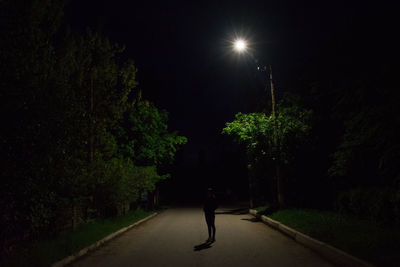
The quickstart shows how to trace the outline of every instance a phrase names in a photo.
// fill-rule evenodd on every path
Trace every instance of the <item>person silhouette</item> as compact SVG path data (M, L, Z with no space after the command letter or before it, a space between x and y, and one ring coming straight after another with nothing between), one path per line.
M203 208L208 229L208 236L209 236L206 242L210 243L215 242L216 227L215 226L215 211L218 207L218 204L214 193L212 188L208 188L206 197Z

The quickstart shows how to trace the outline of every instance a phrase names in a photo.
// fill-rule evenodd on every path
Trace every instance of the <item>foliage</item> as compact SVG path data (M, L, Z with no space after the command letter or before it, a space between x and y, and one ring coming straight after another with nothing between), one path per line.
M167 124L168 118L168 113L164 110L160 110L152 103L148 101L140 101L133 105L132 105L128 111L124 129L121 129L122 134L121 139L121 145L122 153L127 156L132 158L137 165L144 166L151 166L153 165L159 167L163 165L172 163L175 154L178 148L187 142L187 138L183 136L179 136L176 132L169 133Z
M62 140L66 137L64 129L58 126L64 122L63 117L67 108L64 97L64 87L57 70L57 58L54 47L49 41L50 36L54 35L61 18L63 4L59 1L43 1L26 2L22 1L4 1L0 2L1 33L2 39L0 43L0 86L1 116L3 125L0 138L1 162L1 175L2 179L0 203L2 212L1 223L1 237L2 242L19 235L36 234L51 226L52 217L58 204L62 203L56 190L60 170L59 166L61 161L66 157Z
M236 141L240 143L245 143L249 152L257 155L256 158L263 157L268 157L273 159L274 129L274 119L272 115L267 116L265 113L255 113L243 114L239 112L235 117L234 122L228 122L222 132L224 134L233 135ZM288 164L293 158L293 152L296 148L298 143L304 141L310 131L310 120L312 113L310 110L306 110L296 105L286 105L282 102L278 107L276 119L278 147L282 163Z
M155 166L135 166L130 158L121 159L115 158L108 162L108 166L106 177L110 178L100 182L99 183L103 191L99 195L102 199L101 203L96 204L99 207L116 207L122 204L134 202L139 198L142 192L150 192L154 189L155 185L161 178L157 173ZM104 196L109 196L109 199L104 199Z
M373 188L357 188L342 192L339 195L336 203L337 209L341 212L345 212L353 214L360 218L367 219L373 221L390 225L399 225L400 221L399 212L400 208L399 193L390 188L379 188L375 187Z
M400 156L400 143L398 139L400 126L399 114L400 110L398 103L400 99L400 94L394 88L396 74L393 68L379 66L373 73L369 70L346 84L338 87L336 92L337 102L335 109L335 116L343 122L343 131L340 143L332 156L332 163L329 169L330 176L343 180L347 180L346 184L350 187L354 184L366 186L395 184L399 176Z
M0 45L0 104L3 126L0 137L1 163L1 176L4 182L0 185L1 231L1 252L7 251L12 244L24 239L36 238L59 231L58 218L60 211L76 205L85 205L103 216L120 205L136 201L141 193L153 190L157 181L164 177L158 174L158 166L171 163L178 146L186 143L186 138L167 131L167 113L144 101L140 103L131 100L138 97L136 77L137 70L133 62L122 60L123 47L112 43L106 38L89 30L84 35L77 35L62 29L63 1L38 0L26 1L0 1L0 31L2 38ZM127 125L124 118L130 118Z
M275 182L272 178L277 174L272 171L277 164L285 168L289 168L289 163L292 163L295 159L301 146L306 143L311 129L311 123L312 111L300 107L298 98L292 95L286 95L284 99L280 102L277 108L277 114L275 118L271 115L267 115L264 113L251 113L247 114L239 113L235 115L235 121L226 123L226 127L222 131L223 134L232 135L236 142L245 144L247 152L249 175L249 184L252 201L252 205L260 204L266 200L274 202L277 198L276 186ZM266 191L262 192L259 189L262 184L264 188L268 188L270 192ZM277 140L277 145L275 145L275 137Z

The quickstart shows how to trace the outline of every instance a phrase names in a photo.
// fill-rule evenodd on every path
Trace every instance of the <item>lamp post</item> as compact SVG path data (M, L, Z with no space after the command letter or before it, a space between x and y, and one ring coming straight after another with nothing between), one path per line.
M275 100L274 85L272 75L272 67L273 66L269 65L269 75L270 85L271 95L273 124L274 132L274 145L273 152L275 159L276 191L276 202L277 208L278 208L284 205L283 187L280 172L280 152L278 140L277 124L276 115L276 105Z
M275 162L275 165L276 193L274 197L274 205L277 208L284 205L283 186L281 177L280 172L280 157L279 148L277 127L276 114L276 107L274 85L272 75L272 65L269 65L268 71L266 66L260 68L258 65L257 70L262 71L269 72L269 76L271 96L272 111L273 125L274 136L273 137L273 154ZM247 48L247 42L242 39L237 39L234 43L234 50L239 53L246 52Z

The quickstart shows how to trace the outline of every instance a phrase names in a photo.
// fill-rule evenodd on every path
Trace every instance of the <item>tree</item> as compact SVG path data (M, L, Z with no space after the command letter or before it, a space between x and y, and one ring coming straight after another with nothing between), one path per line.
M80 168L84 170L83 181L79 181L78 188L82 188L85 192L80 191L78 195L91 198L96 209L105 211L105 200L113 197L101 195L105 193L113 194L117 192L105 191L101 189L106 180L117 183L122 176L117 171L114 176L108 169L115 167L115 161L122 160L118 153L117 142L114 132L121 122L123 115L129 107L129 96L135 93L134 89L137 85L135 78L137 70L132 62L119 63L119 57L124 49L118 45L112 44L107 39L89 30L85 36L73 36L68 39L64 49L68 57L61 65L67 76L70 87L72 101L71 113L74 118L72 123L75 133L71 138L74 144L71 148L71 154L80 150L80 155L74 154L84 165ZM72 177L71 182L75 181Z
M390 65L384 66L379 66L375 69L365 70L365 72L341 85L336 88L337 105L335 107L335 117L342 122L341 140L332 156L332 163L329 169L329 174L346 189L356 186L366 187L377 186L396 186L399 180L399 159L400 143L398 139L400 126L400 121L398 115L400 111L398 103L400 99L400 94L394 86L397 82L395 67Z
M289 164L293 160L294 152L300 143L304 141L310 131L310 119L312 114L311 110L306 110L295 104L294 100L287 97L286 103L282 101L278 106L278 113L276 117L278 142L279 159L276 158L276 153L274 153L274 119L272 115L267 116L265 113L252 113L246 114L240 113L236 114L233 122L227 123L222 133L234 136L236 142L246 144L249 162L248 166L250 170L259 165L265 165L269 162L279 160L284 166ZM273 199L277 202L277 192L275 189ZM250 187L254 186L250 180Z
M12 240L49 233L49 229L57 230L55 223L59 212L83 199L92 200L104 180L115 181L109 171L119 159L116 140L111 131L119 124L123 114L129 106L128 101L129 95L134 94L136 68L132 62L121 63L119 57L123 49L97 34L89 32L84 36L76 36L59 29L63 11L63 1L40 0L27 2L18 1L1 1L1 26L0 59L1 114L3 125L0 138L1 154L1 174L2 178L0 204L4 215L1 219L2 240Z
M170 176L168 172L168 167L173 161L176 153L179 148L187 142L187 138L183 136L179 136L177 132L169 132L167 123L168 119L168 113L164 110L160 110L152 103L139 98L131 106L125 115L124 123L119 127L118 134L118 141L120 154L127 158L130 158L134 164L148 169L153 168L157 174L156 179L151 179L148 185L153 189L156 184L160 179L164 179ZM148 187L142 189L142 192L149 192Z
M154 190L157 181L166 176L162 167L172 162L177 148L187 142L186 138L167 131L167 113L144 101L132 103L132 99L140 99L136 79L137 70L133 62L121 60L124 47L112 43L105 37L88 30L85 35L76 35L60 27L63 11L63 1L41 0L24 1L20 0L0 0L0 72L0 86L1 116L3 125L0 137L1 164L0 205L2 212L0 219L2 252L8 249L12 243L51 234L60 231L58 217L73 216L67 212L77 205L94 208L98 216L109 216L128 204L137 200L141 193Z
M0 78L1 117L3 125L0 138L1 162L1 174L2 178L0 204L3 216L1 216L1 240L4 242L38 234L51 225L56 207L60 203L56 187L62 171L58 167L65 155L63 148L62 141L65 136L64 130L60 126L67 108L63 98L66 94L64 85L57 70L57 59L56 50L51 39L55 34L61 21L63 5L62 1L0 1L0 33L1 37L0 46L0 70L2 74Z
M177 132L169 132L167 123L168 119L168 113L164 110L160 110L151 102L142 100L132 105L127 114L124 127L122 130L122 135L120 139L121 148L123 154L132 158L137 165L142 166L156 166L160 168L164 165L171 164L178 148L187 142L187 138L183 136L179 136Z

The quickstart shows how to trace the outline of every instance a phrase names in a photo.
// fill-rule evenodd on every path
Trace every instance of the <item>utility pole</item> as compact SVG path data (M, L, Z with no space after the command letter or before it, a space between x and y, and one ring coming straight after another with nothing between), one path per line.
M90 127L89 132L89 162L91 163L93 162L94 154L94 102L93 83L93 69L90 77L90 108L89 123Z
M275 172L276 178L275 176L276 184L276 200L278 208L282 207L284 204L283 186L280 171L280 152L278 140L277 124L276 115L276 107L274 89L274 85L272 75L272 65L269 65L269 74L270 86L272 102L272 114L274 131L274 135L273 154L275 162L275 168L276 174Z

